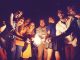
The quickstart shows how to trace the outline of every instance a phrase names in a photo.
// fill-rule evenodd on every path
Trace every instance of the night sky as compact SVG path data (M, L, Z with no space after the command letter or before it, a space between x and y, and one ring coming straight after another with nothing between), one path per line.
M5 19L3 20L8 20L11 12L14 12L18 10L22 10L24 13L25 18L28 17L29 17L33 20L38 20L40 18L47 18L49 16L56 16L56 13L57 9L64 9L65 11L66 7L66 6L71 5L76 6L76 9L77 7L80 11L80 0L0 0L0 18Z

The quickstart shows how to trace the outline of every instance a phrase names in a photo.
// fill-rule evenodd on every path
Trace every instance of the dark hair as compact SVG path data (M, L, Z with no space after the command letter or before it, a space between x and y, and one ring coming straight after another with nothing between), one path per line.
M72 9L73 11L77 11L76 10L74 6L67 6L67 9Z
M51 18L55 20L56 19L52 16L47 17L50 18Z

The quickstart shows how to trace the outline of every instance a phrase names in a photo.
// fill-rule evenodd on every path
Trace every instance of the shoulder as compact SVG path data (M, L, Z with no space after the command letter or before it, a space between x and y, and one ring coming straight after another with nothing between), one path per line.
M61 23L61 21L58 21L57 25L56 23L56 28L59 27L60 27Z

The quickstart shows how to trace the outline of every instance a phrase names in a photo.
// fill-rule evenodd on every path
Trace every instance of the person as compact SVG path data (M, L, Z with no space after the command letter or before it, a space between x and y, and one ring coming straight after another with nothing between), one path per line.
M53 17L49 17L48 23L49 23L47 27L47 36L48 36L46 40L46 44L47 52L47 60L51 60L52 58L52 54L54 50L54 38L52 38L56 36L56 30L55 25L56 27L55 19Z
M32 48L31 45L33 36L34 38L35 30L34 32L35 28L35 23L34 22L30 22L29 27L28 25L29 29L28 28L26 32L27 36L26 36L27 38L28 39L24 42L28 45L22 48L26 50L23 50L21 56L22 54L21 58L22 56L23 60L27 60L32 57Z
M40 39L39 44L37 47L38 49L38 53L37 60L42 60L42 56L43 57L45 58L43 59L46 60L47 56L46 57L47 54L46 45L45 41L47 40L45 40L47 35L46 27L44 19L40 19L40 26L36 29L36 33L39 37L40 38L39 41ZM44 52L44 56L43 55L43 50Z
M79 52L80 48L80 38L79 37L80 35L79 35L77 39L78 39L77 44L78 45L76 50L75 59L79 60L80 58L80 50ZM80 34L80 17L79 11L75 16L77 19L77 23L79 30L78 30Z
M75 16L77 19L77 23L80 30L80 14L76 14Z
M14 58L12 59L16 60L20 60L21 54L22 49L24 45L24 35L26 32L26 28L23 28L24 19L19 19L21 20L18 20L15 31L14 34L15 32L15 36L12 49L10 50L13 52L13 56Z
M77 33L80 33L80 31L77 23L77 19L75 17L75 11L71 8L69 9L69 13L68 17L73 17L71 18L72 22L71 21L70 25L66 31L61 34L63 36L61 37L66 37L72 33L71 39L66 39L69 40L65 43L67 43L65 46L65 50L66 60L73 60L78 59L77 56L79 56L75 54L78 53L78 48L77 50L79 39L80 39L79 35L80 37L80 34Z
M5 25L4 21L0 20L0 60L7 60L7 56L6 49L6 42L4 38L2 36L2 31L3 33L6 28L6 23Z
M79 50L78 52L79 48L80 40L79 42L80 38L79 39L80 34L77 33L80 33L79 24L79 15L77 15L75 8L71 6L68 6L67 8L69 16L71 16L73 21L72 20L72 24L71 24L74 29L72 30L73 34L77 41L78 42L75 41L76 42L76 46L73 46L74 48L71 56L74 56L70 59L74 60L72 59L76 60L77 59L78 60L79 56L78 58ZM75 44L74 42L72 43ZM71 26L70 27L71 29ZM74 52L74 53L73 54L73 52ZM75 58L74 59L74 57L75 57Z
M65 16L62 10L58 10L57 15L59 18L59 20L57 24L56 25L56 36L60 35L61 34L67 30L67 23L66 25L67 19L66 20ZM64 38L59 38L57 39L56 40L57 48L56 52L56 56L55 54L57 60L63 60L63 57L65 56L62 57L63 54L64 56ZM63 53L62 54L62 52L63 52Z
M23 12L19 10L14 13L11 13L10 18L10 24L13 29L11 30L15 30L17 22L19 19L23 18Z

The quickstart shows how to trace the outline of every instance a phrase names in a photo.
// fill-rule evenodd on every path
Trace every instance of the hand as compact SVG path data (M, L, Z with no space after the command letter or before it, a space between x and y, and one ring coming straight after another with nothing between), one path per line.
M30 43L30 39L28 38L26 41L26 43Z

